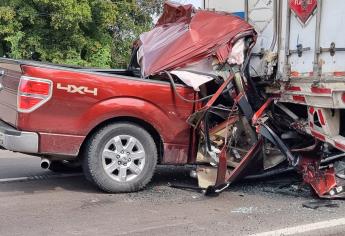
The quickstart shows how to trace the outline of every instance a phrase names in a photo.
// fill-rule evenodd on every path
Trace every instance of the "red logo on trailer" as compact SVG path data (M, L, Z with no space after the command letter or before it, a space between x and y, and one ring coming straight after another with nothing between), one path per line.
M292 11L298 18L303 24L307 24L306 23L313 14L315 10L317 7L317 0L290 0L289 3L290 8Z

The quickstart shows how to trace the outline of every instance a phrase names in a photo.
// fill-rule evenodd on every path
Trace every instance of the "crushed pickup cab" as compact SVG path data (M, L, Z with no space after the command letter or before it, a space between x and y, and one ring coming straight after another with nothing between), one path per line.
M207 194L218 194L235 181L244 177L261 177L292 170L301 173L306 183L310 184L321 198L341 197L343 193L345 163L341 161L345 150L340 122L343 111L317 102L329 98L336 88L313 84L310 91L319 95L307 97L305 84L300 85L292 84L290 80L269 74L265 76L253 76L251 72L253 49L256 45L258 34L254 27L239 17L223 12L196 10L193 6L165 2L164 11L153 30L145 33L133 44L132 57L126 70L91 69L0 58L0 146L8 150L42 156L42 167L56 171L81 165L87 178L101 189L108 192L124 192L141 190L150 180L157 164L186 165L195 165L193 172L198 179L199 186ZM263 60L271 58L270 73L277 72L277 55L266 51Z

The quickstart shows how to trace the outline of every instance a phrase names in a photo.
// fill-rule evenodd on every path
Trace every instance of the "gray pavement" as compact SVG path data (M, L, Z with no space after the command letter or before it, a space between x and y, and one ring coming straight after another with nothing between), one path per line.
M29 176L47 174L51 172L40 168L40 158L13 152L0 150L0 179L9 178L16 178L18 177Z
M77 177L42 179L18 182L0 183L0 235L26 235L30 236L45 235L256 235L345 235L345 202L336 200L338 207L313 210L302 207L303 203L315 200L309 191L293 191L298 184L294 182L291 188L291 178L295 180L295 176L281 177L265 182L251 182L239 183L217 197L211 198L196 192L170 188L167 183L174 183L195 184L195 180L189 178L189 169L182 167L159 167L151 184L144 190L138 193L120 194L106 194L99 191L91 185L81 176ZM0 179L45 175L50 172L39 169L40 158L0 151Z

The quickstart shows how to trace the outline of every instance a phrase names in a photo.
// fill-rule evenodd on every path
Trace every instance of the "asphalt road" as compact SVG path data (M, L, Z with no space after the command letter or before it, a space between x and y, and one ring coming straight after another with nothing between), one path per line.
M298 180L294 175L280 177L266 181L245 182L239 183L217 197L206 197L196 191L188 191L169 187L167 183L195 184L195 180L189 178L189 168L159 167L151 184L144 190L138 193L122 194L106 194L99 191L91 185L81 176L67 176L53 175L48 171L41 170L39 166L40 158L0 151L0 236L25 235L31 236L44 235L345 235L345 201L335 201L335 207L324 207L314 210L301 206L305 204L316 200L307 188L299 188ZM30 180L20 177L36 176Z

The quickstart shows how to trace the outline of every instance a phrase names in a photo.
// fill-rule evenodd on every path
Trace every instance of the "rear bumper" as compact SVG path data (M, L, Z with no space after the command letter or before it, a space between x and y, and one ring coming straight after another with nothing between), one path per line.
M26 153L38 153L39 141L39 137L37 133L31 132L27 132L19 131L4 122L0 120L0 146L8 150Z

